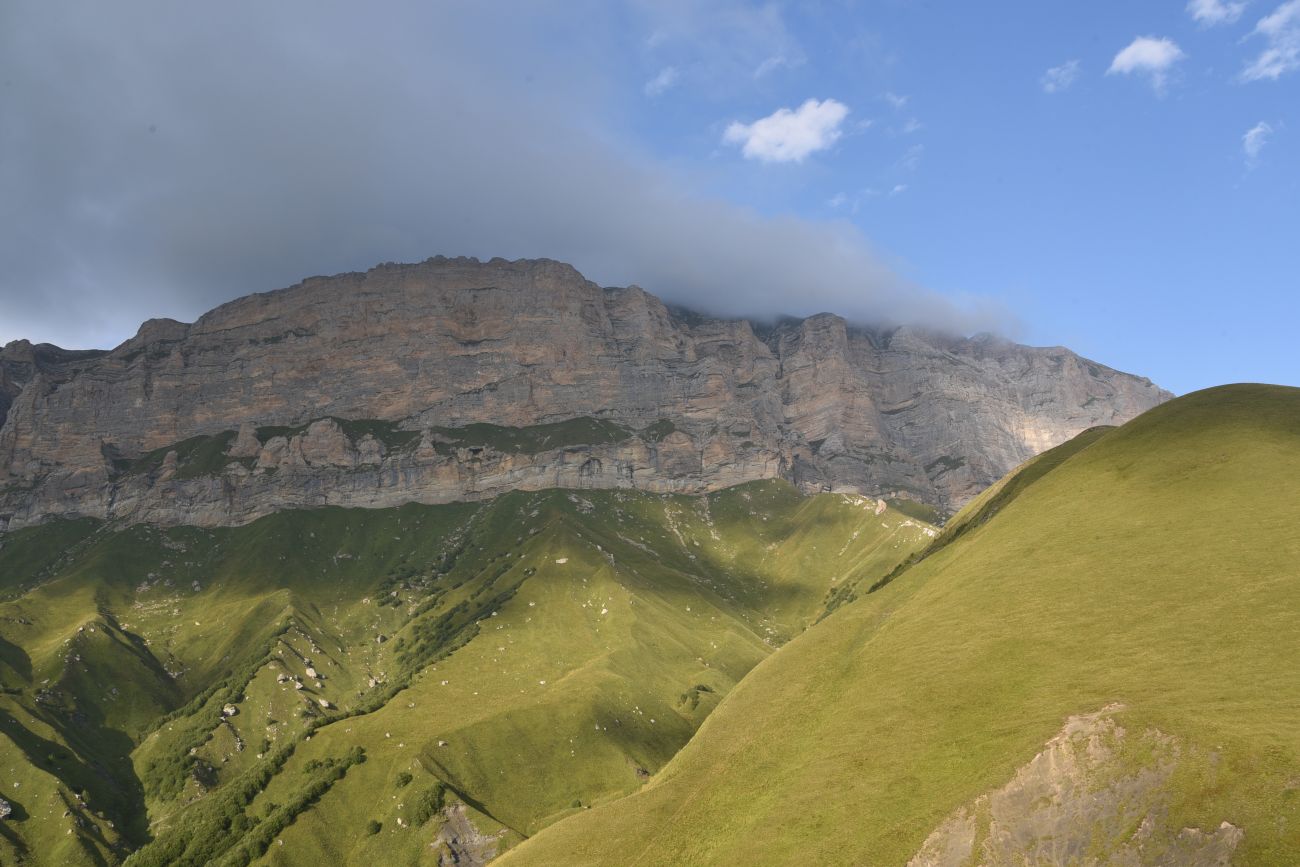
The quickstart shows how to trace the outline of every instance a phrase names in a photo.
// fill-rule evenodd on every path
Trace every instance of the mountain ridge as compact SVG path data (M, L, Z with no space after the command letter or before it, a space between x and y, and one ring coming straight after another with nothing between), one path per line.
M914 499L949 512L1023 460L1095 424L1118 424L1170 397L1145 379L1124 374L1059 348L1028 348L988 335L960 338L910 326L882 329L854 326L832 313L766 323L680 313L639 287L602 288L554 260L436 259L409 265L388 264L242 297L208 311L191 324L154 318L114 350L78 352L14 341L0 353L0 527L21 527L55 514L213 526L246 522L283 506L432 504L542 487L626 487L696 494L755 479L784 478L801 488ZM463 441L474 424L523 431L587 418L616 426L627 435L594 442L576 435L531 455L487 441L448 455L444 440ZM180 467L195 437L223 438L226 459ZM324 424L326 418L409 433L403 449L364 431L355 437ZM308 437L257 438L258 429L313 427ZM161 459L144 474L122 468L156 451Z

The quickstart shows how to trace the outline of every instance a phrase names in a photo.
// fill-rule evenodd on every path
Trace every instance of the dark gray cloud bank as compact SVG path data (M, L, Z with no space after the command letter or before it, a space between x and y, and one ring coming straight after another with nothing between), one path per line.
M432 255L545 256L569 261L604 286L637 283L666 298L717 312L742 315L803 314L829 309L863 321L915 321L962 331L991 327L998 317L948 300L902 279L851 225L764 216L693 194L689 173L664 167L620 141L598 121L618 95L602 82L602 28L615 26L607 4L400 3L375 6L325 2L121 3L9 0L0 10L0 341L22 337L74 345L111 345L130 335L142 319L162 315L188 320L222 300L293 283L307 275L364 269L381 261L418 261Z

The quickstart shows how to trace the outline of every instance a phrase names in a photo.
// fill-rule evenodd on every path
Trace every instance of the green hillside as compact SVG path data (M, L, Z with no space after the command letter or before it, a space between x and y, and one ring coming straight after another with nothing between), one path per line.
M1092 431L1031 463L955 517L926 558L847 604L761 663L725 700L688 745L638 793L559 822L505 855L502 865L557 864L1295 864L1300 856L1300 389L1245 385L1206 390L1166 404L1117 429Z
M930 541L935 530L891 509L878 515L875 500L827 494L804 498L783 482L753 483L699 499L613 491L514 493L483 504L288 512L229 529L118 527L64 520L0 537L0 794L12 811L0 821L0 864L326 864L477 863L561 818L632 793L670 761L735 684L839 600L860 593Z

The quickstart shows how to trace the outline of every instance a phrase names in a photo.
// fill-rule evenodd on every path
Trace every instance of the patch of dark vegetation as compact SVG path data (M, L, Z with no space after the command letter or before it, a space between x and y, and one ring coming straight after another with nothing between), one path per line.
M670 419L660 419L643 430L640 435L645 442L656 443L662 442L667 436L677 431L675 424Z
M171 341L167 341L136 348L119 355L118 360L128 366L142 359L147 362L155 363L163 361L171 355L172 351Z
M588 417L577 417L561 422L522 427L510 427L481 423L457 427L435 427L430 429L435 451L445 456L456 454L458 450L481 451L489 449L503 453L534 454L567 447L615 444L635 436L631 430L611 421ZM160 471L169 453L176 452L177 462L174 478L181 481L220 475L228 466L238 463L251 470L256 464L255 457L233 457L227 454L237 435L237 431L229 430L220 433L196 436L132 457L124 457L112 446L104 446L105 456L117 477L152 475ZM388 453L411 452L420 444L422 431L403 429L400 422L371 419L350 419L326 417L335 422L354 444L368 436L382 444ZM312 422L294 426L262 426L255 429L259 444L266 445L275 437L292 438L306 431ZM644 440L656 442L676 430L670 421L662 420L641 433Z
M254 676L271 657L280 639L295 626L291 619L274 631L257 653L253 654L244 665L232 670L181 707L159 718L149 731L156 731L167 725L173 726L173 736L178 747L152 760L141 775L141 781L155 796L165 799L176 798L184 788L187 779L194 778L194 769L200 760L193 754L214 736L222 718L221 709L224 704L239 700Z
M149 452L136 458L112 458L112 467L117 474L129 476L153 474L160 470L169 452L175 451L177 456L175 479L184 480L220 474L230 463L242 462L251 467L252 458L232 458L225 454L237 434L233 431L228 431L213 435L200 435Z
M365 761L363 747L354 746L346 755L306 763L303 774L306 778L283 805L274 804L261 819L251 816L248 807L293 754L296 744L289 744L261 765L247 772L207 798L190 806L183 824L134 853L125 863L131 867L198 867L211 864L233 867L244 867L263 855L277 835L317 801L355 765Z
M944 524L944 516L937 508L909 498L899 497L886 500L889 506L908 517L938 526Z
M355 443L368 435L382 444L387 451L401 451L413 449L419 442L421 435L419 431L401 429L399 422L371 419L348 419L330 416L326 418L335 422L347 437ZM292 438L305 432L312 423L322 419L317 419L310 423L294 426L264 426L256 428L256 435L259 442L264 445L276 437Z
M447 787L442 781L438 781L418 794L411 805L409 824L414 828L421 827L442 810L446 799Z
M300 338L309 336L313 333L310 329L299 326L291 329L285 332L264 337L259 339L251 338L247 341L251 345L272 345L280 343L290 338Z
M681 694L679 698L679 705L687 710L693 711L699 708L701 698L701 694L714 694L713 688L704 684L697 684Z
M435 439L435 448L442 454L452 454L458 449L488 449L508 453L536 454L546 451L572 446L612 444L625 441L633 436L630 430L613 422L589 417L578 417L561 422L524 427L506 427L482 423L453 428L437 427L432 429Z
M964 458L960 457L954 457L944 455L925 465L925 471L927 475L933 477L936 473L936 469L940 473L952 471L965 466L966 462Z
M830 590L827 595L823 610L818 620L823 619L838 608L854 601L858 598L855 584L846 582Z

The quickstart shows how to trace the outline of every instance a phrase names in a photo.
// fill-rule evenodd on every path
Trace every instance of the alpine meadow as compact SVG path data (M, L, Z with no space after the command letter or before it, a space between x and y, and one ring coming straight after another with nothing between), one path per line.
M785 0L387 2L376 7L238 0L216 7L11 0L0 22L0 867L1285 867L1300 864L1300 270L1299 258L1300 1L974 5Z

